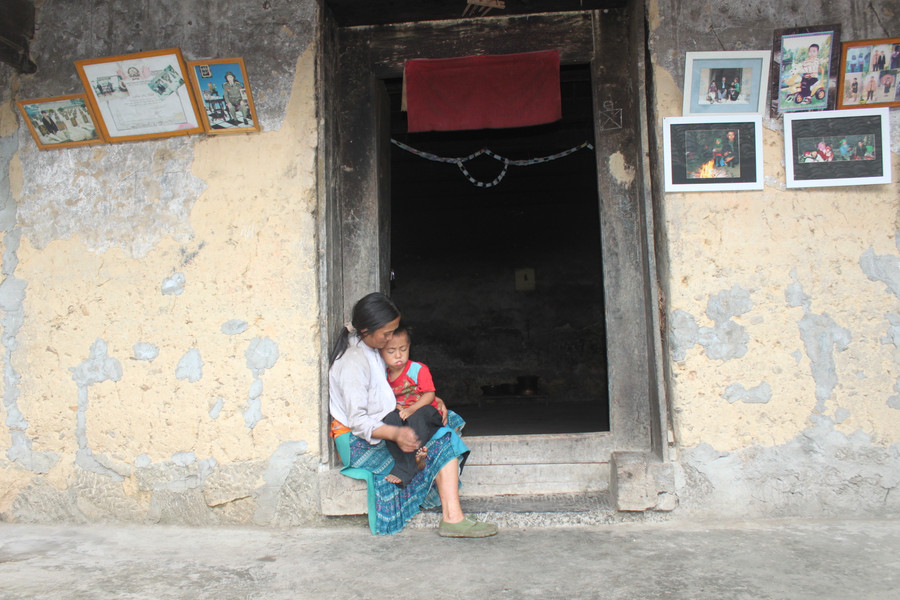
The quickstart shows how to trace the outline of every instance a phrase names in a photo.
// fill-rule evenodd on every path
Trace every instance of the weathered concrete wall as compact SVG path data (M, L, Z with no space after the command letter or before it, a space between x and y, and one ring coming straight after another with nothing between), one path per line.
M0 306L2 313L3 416L6 427L0 429L0 520L119 520L200 524L232 523L289 524L318 518L316 485L319 445L320 334L317 289L315 42L317 7L315 0L254 5L196 1L37 2L38 30L33 49L39 72L25 77L0 68L4 97L0 117L0 194L3 261ZM180 47L186 59L244 57L262 133L227 136L197 136L39 152L11 101L81 92L72 60L171 47Z
M315 0L252 6L195 0L157 2L39 1L35 75L19 76L0 66L0 222L2 258L0 292L0 416L0 521L113 520L200 524L250 523L280 525L316 520L321 343L317 264ZM764 119L765 189L761 192L670 194L660 198L658 212L670 379L667 383L672 421L671 469L682 512L721 515L897 513L900 476L900 185L787 191L785 187L781 120ZM182 138L39 152L11 105L14 100L76 93L80 86L71 60L179 46L188 58L243 56L250 76L262 132L250 135ZM810 2L800 5L648 1L653 90L652 117L658 135L663 117L680 115L685 51L769 49L776 28L841 22L845 41L900 34L900 15L893 0ZM900 178L900 126L896 109L892 114L894 180Z
M900 512L900 347L900 301L899 184L795 190L785 189L782 121L764 118L765 190L758 192L666 194L659 206L667 303L670 409L672 413L677 490L682 510L716 514L754 515L846 513L877 514ZM805 2L802 7L773 2L708 4L654 0L648 2L656 129L660 133L664 116L681 116L684 52L771 49L774 29L841 22L843 41L890 37L900 34L900 14L894 1ZM891 111L894 182L900 178L900 112Z

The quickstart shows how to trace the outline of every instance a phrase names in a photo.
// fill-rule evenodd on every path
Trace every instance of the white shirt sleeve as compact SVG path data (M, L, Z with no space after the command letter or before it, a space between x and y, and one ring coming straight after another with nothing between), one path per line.
M358 339L351 337L347 350L332 366L329 373L330 411L333 417L348 427L354 435L373 443L372 432L384 424L382 420L386 414L395 408L395 398L387 380L384 364L377 350L370 348Z

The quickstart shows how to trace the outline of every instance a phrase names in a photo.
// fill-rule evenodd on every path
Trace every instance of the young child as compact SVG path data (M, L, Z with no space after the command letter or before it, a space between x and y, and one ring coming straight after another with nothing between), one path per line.
M724 155L724 147L721 138L716 138L715 143L713 147L713 157L715 166L725 166Z
M386 441L387 447L395 461L394 467L386 479L402 488L414 477L417 471L424 469L427 452L425 445L443 424L443 417L439 409L435 394L435 389L429 368L421 363L408 360L411 341L411 329L401 322L389 342L380 352L387 369L387 377L397 399L397 408L383 419L386 424L412 427L422 445L414 452L404 453L394 442Z

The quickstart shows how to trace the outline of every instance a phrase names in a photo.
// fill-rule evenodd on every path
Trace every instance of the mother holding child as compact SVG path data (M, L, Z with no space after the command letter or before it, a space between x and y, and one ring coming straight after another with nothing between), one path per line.
M458 434L465 422L435 397L430 375L424 365L409 362L410 333L400 322L401 312L388 297L379 293L372 293L359 300L354 306L351 321L341 330L330 358L329 387L332 422L331 433L345 466L363 469L374 474L370 493L375 495L376 516L372 531L380 534L397 533L420 509L441 506L442 516L438 531L441 536L479 538L497 534L496 525L478 521L462 512L459 496L459 476L469 451Z

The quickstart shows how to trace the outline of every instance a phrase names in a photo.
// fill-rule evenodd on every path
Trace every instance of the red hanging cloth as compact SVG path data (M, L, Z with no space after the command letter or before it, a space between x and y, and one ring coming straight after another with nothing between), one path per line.
M444 59L412 59L405 64L404 79L409 132L466 130L531 126L553 122L561 118L559 52L554 50L504 55L486 55Z

